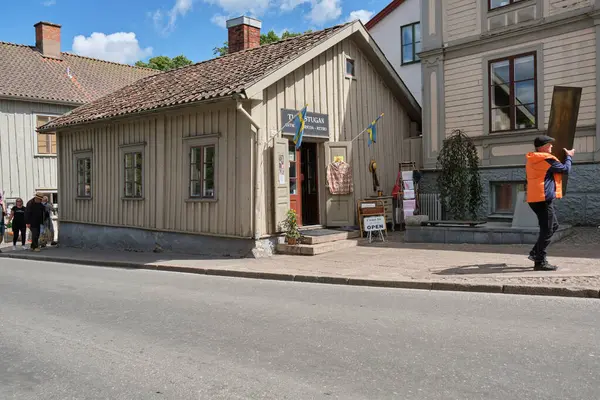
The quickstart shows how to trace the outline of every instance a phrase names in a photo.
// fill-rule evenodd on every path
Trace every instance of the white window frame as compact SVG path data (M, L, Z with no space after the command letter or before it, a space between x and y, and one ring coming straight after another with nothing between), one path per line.
M357 70L356 59L353 58L347 55L345 55L344 60L344 74L345 78L355 80L357 79ZM347 68L347 64L349 61L352 62L354 69L354 75L348 73Z
M94 189L94 182L93 175L94 165L93 150L84 150L80 151L74 152L74 162L75 184L75 198L79 200L89 200L93 199ZM90 159L90 196L79 196L79 178L78 161L84 159Z
M218 199L218 192L220 183L219 178L219 140L220 134L208 134L204 135L184 138L184 156L182 157L184 174L184 191L183 195L187 202L216 202ZM214 160L214 197L191 196L191 148L203 147L214 146L215 151Z
M513 215L516 208L516 204L518 193L517 189L517 185L527 185L526 180L522 181L516 180L512 181L490 181L490 215L505 216ZM512 212L504 211L497 211L496 195L496 191L501 184L507 184L511 185L512 194L513 198L513 207Z
M146 156L145 152L146 144L145 142L142 143L138 143L123 145L119 146L119 161L120 165L119 169L120 173L120 178L119 182L120 186L121 200L126 201L140 201L146 198L145 190L146 188L145 182L146 162ZM141 187L141 197L131 196L126 196L126 178L125 155L132 153L141 153L142 160Z
M52 117L57 118L61 116L59 114L43 113L33 113L34 119L33 117L33 122L34 130L33 128L34 138L34 157L43 157L56 158L58 154L58 137L56 132L53 133L56 135L56 148L57 152L54 154L45 154L39 153L38 137L37 126L37 120L38 116L41 117Z

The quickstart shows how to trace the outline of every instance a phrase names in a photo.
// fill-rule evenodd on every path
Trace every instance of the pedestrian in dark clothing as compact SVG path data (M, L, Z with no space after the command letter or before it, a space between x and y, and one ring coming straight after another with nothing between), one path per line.
M45 209L42 203L43 195L37 193L34 198L33 198L27 203L25 215L26 226L30 229L32 238L31 250L36 252L40 252L39 245L40 229L44 222L45 214Z
M550 243L553 235L559 227L553 201L562 198L562 175L570 173L574 150L565 149L566 159L564 164L551 154L554 139L548 136L539 136L534 141L535 151L527 154L526 172L527 178L527 201L537 217L540 230L537 242L531 251L529 257L535 263L534 270L553 271L558 268L548 263L546 259L546 250Z
M13 239L13 250L16 250L16 247L20 233L21 237L21 241L23 249L25 249L26 241L26 229L25 217L26 209L21 198L16 198L16 205L11 209L11 213L9 219L9 223L13 222L12 223Z

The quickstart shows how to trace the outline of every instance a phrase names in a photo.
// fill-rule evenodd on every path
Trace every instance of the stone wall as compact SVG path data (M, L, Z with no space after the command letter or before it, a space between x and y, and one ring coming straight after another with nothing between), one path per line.
M575 164L569 176L566 196L556 203L560 222L570 224L575 226L580 225L595 226L600 225L600 164ZM483 203L478 217L485 219L491 212L491 182L514 181L526 181L525 167L513 167L511 168L488 168L480 170L483 193ZM436 182L437 172L425 172L420 186L422 193L439 193Z
M64 222L60 222L59 242L61 246L88 249L94 249L141 252L160 252L190 254L215 257L250 257L255 258L273 255L276 244L276 238L263 239L257 241L250 239L241 239L168 232L162 232L124 227L114 227Z

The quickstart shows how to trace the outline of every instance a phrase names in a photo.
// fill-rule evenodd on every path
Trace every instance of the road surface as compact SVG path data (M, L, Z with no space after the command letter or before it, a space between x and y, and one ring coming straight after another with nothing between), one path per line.
M600 380L600 300L365 288L227 278L164 272L88 267L0 258L0 399L339 399L487 399L597 399Z

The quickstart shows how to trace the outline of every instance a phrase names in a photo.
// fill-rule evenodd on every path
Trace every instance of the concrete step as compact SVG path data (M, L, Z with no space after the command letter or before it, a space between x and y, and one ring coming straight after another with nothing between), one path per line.
M339 233L324 235L307 236L303 236L302 240L302 244L313 245L328 243L345 240L359 238L360 236L360 231L354 231L350 232L340 231Z
M276 247L277 253L281 254L314 256L335 251L356 247L358 244L358 240L349 239L347 240L340 240L316 244L311 245L307 244L289 245L285 243L279 243Z

